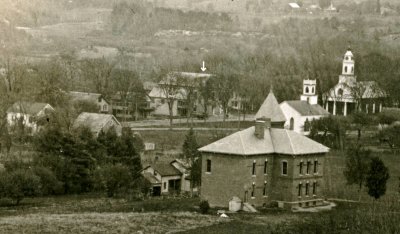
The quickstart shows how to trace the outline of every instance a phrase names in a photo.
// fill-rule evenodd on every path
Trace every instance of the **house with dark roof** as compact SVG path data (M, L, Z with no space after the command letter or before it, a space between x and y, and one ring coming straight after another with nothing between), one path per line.
M334 115L341 115L346 116L356 111L360 111L371 114L377 113L381 112L384 102L387 97L386 92L374 81L357 81L357 77L355 75L355 59L350 47L344 55L342 65L342 73L339 77L338 83L323 95L325 105L325 109Z
M300 100L283 101L280 105L280 107L284 114L286 118L285 125L284 123L285 128L307 135L310 131L311 121L325 117L331 114L318 104L318 96L316 93L316 80L308 80L303 80L303 94L300 96Z
M151 185L151 194L154 196L159 196L163 194L167 194L180 193L181 191L182 177L183 173L171 164L173 163L158 162L151 165L146 166L141 172L143 176Z
M245 203L258 207L273 202L278 202L279 207L286 208L308 206L315 206L323 204L323 193L324 173L323 168L325 155L329 150L329 148L302 135L291 130L283 128L284 116L272 92L270 92L263 108L268 107L268 109L259 111L260 116L269 116L257 119L254 126L235 133L203 147L199 149L202 155L201 197L209 202L211 206L227 207L230 200L234 197L238 197Z
M73 128L77 128L81 126L84 126L89 128L93 134L96 138L101 131L105 132L109 130L110 128L114 128L117 134L117 135L121 135L122 131L122 127L118 120L112 115L110 114L104 114L94 113L82 112L75 120L73 124Z
M81 92L71 91L68 93L70 97L72 102L85 102L92 103L98 106L98 112L101 113L109 113L111 108L110 109L110 105L104 98L102 94L97 93Z
M20 101L22 102L17 102L12 105L7 111L7 122L10 127L14 126L19 122L24 125L26 129L29 129L30 133L34 133L38 131L40 127L40 123L48 122L48 117L50 113L54 111L53 107L49 103L26 102ZM44 119L46 121L40 121Z

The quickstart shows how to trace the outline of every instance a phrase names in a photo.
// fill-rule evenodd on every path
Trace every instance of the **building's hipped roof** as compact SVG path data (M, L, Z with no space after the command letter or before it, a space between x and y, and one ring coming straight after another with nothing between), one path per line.
M250 155L271 154L276 153L278 154L293 155L316 154L329 152L329 148L302 135L286 129L266 128L263 140L258 138L254 135L255 127L251 127L235 133L199 149L202 152L207 152L227 154L238 155Z
M110 120L114 120L119 126L120 124L118 121L113 115L109 114L104 114L94 113L82 112L77 118L74 122L73 127L75 128L80 126L84 126L88 127L91 131L96 133L100 132L103 128Z
M36 115L45 108L45 107L50 104L44 103L31 102L27 102L21 101L23 102L17 102L13 104L9 109L8 107L7 113L22 113L32 115Z
M287 101L283 102L286 103L294 109L301 115L304 116L323 115L327 115L331 114L319 105L318 104L312 105L307 102L307 101L294 100L292 101Z
M256 119L261 118L270 118L272 123L273 122L285 122L286 120L285 116L282 111L278 102L272 91L270 91L270 92L258 111L255 116Z

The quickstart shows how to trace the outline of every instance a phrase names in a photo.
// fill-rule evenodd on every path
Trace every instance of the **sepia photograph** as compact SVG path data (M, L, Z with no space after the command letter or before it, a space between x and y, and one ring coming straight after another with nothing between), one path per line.
M0 0L0 234L7 234L99 234L162 234L166 233L195 234L326 234L349 233L392 234L400 232L400 0Z

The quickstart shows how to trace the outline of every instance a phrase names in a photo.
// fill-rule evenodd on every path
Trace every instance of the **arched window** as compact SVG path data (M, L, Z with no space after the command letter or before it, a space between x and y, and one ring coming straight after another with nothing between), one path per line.
M290 130L293 130L294 128L294 120L292 117L290 120Z
M343 89L338 89L337 94L340 96L344 95L343 94Z
M315 91L314 87L312 87L312 88L312 92L314 95Z
M345 66L344 69L345 73L347 73L347 66Z
M306 87L305 89L305 93L309 93L309 87Z
M353 74L354 70L354 67L351 67L351 71Z
M349 60L349 58L350 57L346 56L345 60Z

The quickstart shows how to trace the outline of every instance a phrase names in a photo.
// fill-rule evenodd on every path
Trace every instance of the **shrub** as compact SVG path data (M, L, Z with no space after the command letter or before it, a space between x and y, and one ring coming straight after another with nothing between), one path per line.
M23 198L28 197L32 197L40 194L41 190L40 178L34 174L32 170L19 169L11 172L3 172L0 176L0 197L9 198L15 201L17 206Z
M37 167L33 168L34 174L40 178L41 188L41 194L44 195L56 195L63 194L64 192L63 186L62 182L59 181L51 170L47 168L38 166L40 167Z
M107 197L113 197L117 193L123 193L127 191L132 182L131 172L127 166L119 164L114 165L106 165L102 168L98 169L95 176L96 180L96 189L104 189L107 193Z
M202 200L199 205L201 213L203 214L207 214L210 208L210 206L207 200Z

